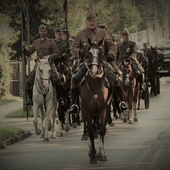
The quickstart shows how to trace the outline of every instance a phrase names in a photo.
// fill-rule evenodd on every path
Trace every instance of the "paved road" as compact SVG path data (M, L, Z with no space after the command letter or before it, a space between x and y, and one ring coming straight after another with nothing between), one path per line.
M99 162L95 165L90 165L88 155L88 141L81 141L82 129L82 125L75 129L71 128L70 132L64 132L64 136L61 138L57 138L47 143L42 142L39 136L33 135L26 139L8 147L9 148L0 151L0 169L5 170L77 170L170 170L170 93L170 78L161 78L161 94L150 99L150 108L145 111L143 104L141 105L142 109L138 111L138 116L139 122L135 123L131 125L124 123L120 120L116 121L116 125L113 127L107 126L107 132L105 140L105 150L108 161L104 162ZM26 120L15 120L15 122L11 120L13 125L21 126L21 124L25 124ZM97 138L96 143L96 148L98 147L99 141ZM32 121L30 117L29 123L31 128Z

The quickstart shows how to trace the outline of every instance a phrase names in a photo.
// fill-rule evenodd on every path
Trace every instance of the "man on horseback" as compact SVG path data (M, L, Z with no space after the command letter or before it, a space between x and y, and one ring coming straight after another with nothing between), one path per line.
M35 40L29 50L28 50L25 48L26 42L22 42L23 50L25 55L29 57L35 52L37 53L37 57L41 59L45 59L49 58L51 61L54 61L58 59L59 53L58 49L55 42L47 37L47 29L45 25L40 25L39 28L39 32L40 38ZM61 95L61 81L58 72L56 71L55 64L52 62L51 65L51 76L50 76L53 86L56 87L57 94L57 98L59 102L59 104L62 104ZM36 63L33 69L28 76L28 78L26 81L26 89L28 96L28 98L25 103L27 105L33 105L32 96L33 91L33 87L35 75L37 65Z
M88 38L90 38L93 43L98 42L103 38L104 38L104 42L101 47L103 49L104 59L103 64L104 68L106 71L106 75L110 85L111 89L115 89L121 100L121 101L124 100L125 96L120 81L117 74L116 75L117 71L112 67L110 63L115 61L116 53L116 48L114 44L105 30L100 28L97 28L96 17L95 15L91 14L87 14L86 21L86 28L79 32L75 38L73 43L71 47L71 53L74 58L79 60L80 63L78 67L75 71L72 77L71 82L71 91L72 105L69 111L71 113L78 113L79 108L78 107L79 95L79 91L80 83L82 79L86 74L88 70L84 62L86 59L89 46L88 42Z
M149 48L147 43L145 43L147 42L143 43L143 46L142 51L144 52L144 56L147 57L148 53L149 55L150 49L151 48Z
M144 76L144 70L140 64L137 59L137 55L138 51L137 50L137 46L135 42L134 41L130 41L129 38L129 33L127 31L123 31L122 34L122 39L123 41L117 44L117 63L118 65L121 64L122 61L127 58L130 58L132 62L132 67L135 77L137 78L139 77L141 81L142 86L141 87L143 90Z

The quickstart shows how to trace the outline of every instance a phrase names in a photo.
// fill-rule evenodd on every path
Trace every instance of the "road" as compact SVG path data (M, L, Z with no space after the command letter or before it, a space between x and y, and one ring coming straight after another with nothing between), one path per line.
M33 135L26 139L8 147L0 150L0 169L3 170L169 170L170 168L170 87L170 78L161 78L161 94L150 98L150 108L146 110L141 102L141 110L138 111L138 122L131 125L118 120L116 122L115 126L107 126L107 133L105 139L105 150L108 161L104 162L99 162L94 165L89 164L88 152L89 150L88 145L90 141L81 141L82 130L82 126L75 128L71 128L69 132L65 132L63 137L52 139L47 143L42 142L39 136ZM99 139L96 139L96 149L99 143Z

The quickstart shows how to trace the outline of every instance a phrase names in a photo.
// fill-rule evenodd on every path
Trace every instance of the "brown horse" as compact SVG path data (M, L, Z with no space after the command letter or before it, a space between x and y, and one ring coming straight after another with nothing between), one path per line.
M96 44L92 44L90 39L89 38L90 49L89 47L88 60L86 61L86 65L88 69L88 73L81 87L80 94L81 103L81 107L83 119L84 122L87 123L88 133L90 140L90 146L89 144L90 149L89 154L90 160L90 164L96 164L97 160L102 161L106 161L107 159L105 154L104 145L104 139L106 132L106 124L108 112L107 107L108 109L109 95L110 97L109 90L105 85L104 71L102 65L103 55L100 49L101 44L103 43L103 39ZM95 134L97 130L99 130L100 138L100 144L97 154L96 151L94 139L95 139Z
M130 58L128 58L123 60L120 68L123 74L122 77L123 75L123 81L122 79L123 87L124 90L128 96L128 100L126 101L129 109L128 111L123 112L124 116L123 121L126 122L127 122L127 118L129 124L133 124L133 121L137 122L138 121L136 109L135 97L136 93L135 94L136 90L136 79L133 73L132 66L131 67L131 62L132 62ZM133 116L133 111L134 113L134 119Z

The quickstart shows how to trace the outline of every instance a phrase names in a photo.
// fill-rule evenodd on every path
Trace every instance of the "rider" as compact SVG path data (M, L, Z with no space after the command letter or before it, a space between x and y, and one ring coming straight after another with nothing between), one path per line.
M148 53L149 53L150 49L148 46L148 43L144 42L143 45L142 51L144 52L144 56L147 57Z
M126 59L127 58L131 58L132 62L132 68L134 72L136 78L138 78L139 77L141 81L141 87L143 90L144 86L143 88L144 78L144 70L140 64L137 59L137 55L138 51L137 50L137 46L135 42L134 41L130 41L129 38L129 32L125 31L123 31L122 34L122 39L123 41L117 44L117 64L120 65L122 60Z
M23 51L26 56L31 57L31 56L35 51L37 56L40 59L46 59L48 58L54 61L58 58L59 54L59 52L55 42L47 37L47 30L46 26L42 24L42 25L39 26L39 34L40 38L35 40L29 50L28 50L25 48L26 42L22 42ZM57 98L59 102L59 104L62 104L61 95L61 81L58 72L56 71L55 64L52 62L50 65L52 70L51 71L51 75L50 75L53 86L56 87L57 94ZM33 91L33 87L35 75L37 65L35 62L35 65L33 69L28 76L28 78L26 81L26 89L28 96L27 100L25 102L26 105L33 105L32 96Z
M79 58L79 59L81 63L74 73L71 80L71 91L72 105L69 111L71 113L78 113L79 109L78 107L79 95L79 85L82 79L85 75L88 70L87 69L84 62L86 58L87 51L89 46L88 42L88 38L90 38L93 43L98 42L103 38L104 38L105 42L102 46L105 56L106 60L103 64L105 68L107 77L110 85L112 89L116 88L116 90L115 90L119 96L119 100L124 100L125 96L125 94L120 83L120 79L118 77L115 73L115 71L111 65L108 63L115 61L116 53L116 48L114 44L111 40L108 34L104 29L98 28L97 27L96 20L96 16L90 13L86 15L86 28L79 32L75 38L73 43L71 47L71 53L74 58Z

